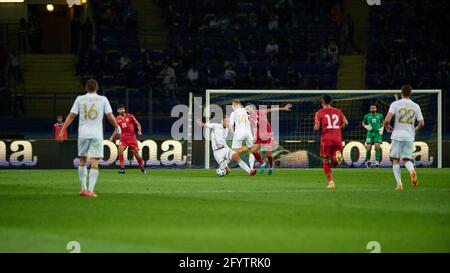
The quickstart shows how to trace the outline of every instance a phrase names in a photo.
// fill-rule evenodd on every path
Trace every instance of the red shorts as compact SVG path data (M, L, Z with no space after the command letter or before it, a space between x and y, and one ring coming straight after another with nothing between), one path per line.
M136 137L128 137L124 138L121 138L119 142L119 146L121 146L125 148L129 147L130 150L139 151L139 145L138 145Z
M320 147L320 156L323 157L334 157L337 151L342 151L342 145L325 145L321 144Z
M256 141L255 139L254 144L271 144L272 139L271 138L265 139L264 140L260 138L256 138Z
M272 137L268 139L264 139L258 138L254 141L254 144L260 144L263 149L263 150L267 152L276 150L277 146L277 143L273 137Z

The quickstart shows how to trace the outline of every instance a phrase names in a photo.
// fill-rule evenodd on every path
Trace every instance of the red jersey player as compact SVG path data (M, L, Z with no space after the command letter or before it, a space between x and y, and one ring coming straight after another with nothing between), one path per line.
M268 175L272 175L273 171L273 162L272 151L276 143L273 134L270 123L268 119L267 114L274 111L291 111L292 104L288 104L281 108L274 108L261 110L256 110L254 105L247 105L245 109L249 115L250 121L252 126L254 137L255 137L254 144L251 148L253 153L258 152L262 145L268 158L268 162L269 170ZM265 168L267 167L267 163L261 165L259 172L260 174L264 173Z
M321 103L323 108L315 114L315 121L314 130L317 131L322 127L322 132L320 150L320 155L323 159L323 168L329 183L328 188L333 189L335 188L330 165L335 166L342 161L342 134L341 130L348 125L348 121L340 109L335 108L330 105L332 96L326 95L322 98Z
M139 154L139 148L136 137L134 127L136 125L138 131L138 135L142 135L140 123L136 119L133 115L125 112L125 107L122 105L118 105L117 110L119 114L116 119L118 124L122 130L122 134L120 137L118 148L119 154L120 167L119 174L125 174L124 163L124 156L123 154L126 148L129 147L129 149L137 160L139 164L142 173L145 174L145 170L144 163L142 158ZM113 142L116 136L116 132L115 131L109 140Z

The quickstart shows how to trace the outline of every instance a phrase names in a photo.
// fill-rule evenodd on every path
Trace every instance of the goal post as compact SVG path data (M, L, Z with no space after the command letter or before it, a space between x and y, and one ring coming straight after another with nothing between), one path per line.
M320 139L320 134L313 131L313 125L314 113L320 108L319 101L324 94L330 94L336 107L341 108L349 120L350 125L343 132L345 167L362 167L362 161L366 131L361 125L362 119L369 111L369 104L376 103L379 112L385 116L391 103L400 98L400 90L234 90L206 89L205 104L204 116L207 123L211 118L210 108L212 104L223 108L228 107L235 98L240 99L244 106L248 103L269 108L274 105L281 105L290 102L294 104L292 112L286 113L280 113L279 121L280 133L278 141L280 149L273 155L278 154L277 167L318 167L318 143ZM442 90L436 89L425 90L413 90L412 100L420 105L425 119L425 128L417 135L415 152L416 162L419 166L442 168ZM384 133L382 146L383 154L383 167L388 167L391 163L388 155L390 147L390 134ZM210 146L210 141L205 141L204 157L206 170L215 164ZM372 156L374 152L372 148Z

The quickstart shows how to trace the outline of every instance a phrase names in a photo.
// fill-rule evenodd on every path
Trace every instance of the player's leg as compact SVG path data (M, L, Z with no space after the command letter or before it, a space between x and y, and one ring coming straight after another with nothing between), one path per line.
M380 168L381 160L381 144L382 143L378 142L376 143L375 144L375 150L376 166L378 168Z
M81 185L80 196L83 196L84 194L87 190L87 177L88 171L86 165L87 158L85 157L80 157L79 160L79 165L78 170L80 183Z
M332 173L330 165L331 151L331 146L320 145L322 146L321 147L320 156L322 157L323 167L324 172L327 178L329 184L327 188L334 189L335 187L334 181L333 180Z
M145 167L144 162L142 158L139 154L139 150L135 149L132 150L131 151L136 159L138 163L142 174L145 174ZM131 149L131 147L129 148Z
M392 162L393 173L397 184L396 190L401 191L403 190L402 180L401 179L400 160L400 153L401 149L400 144L398 141L392 140L390 152L390 155Z
M100 158L90 158L90 163L91 167L89 173L89 185L88 189L87 196L92 197L97 197L97 196L94 192L98 177L99 173L99 162Z
M272 151L270 150L265 150L266 155L267 155L269 170L268 175L272 175L273 173L273 160Z
M86 165L87 158L89 149L89 139L78 139L78 150L79 164L78 171L80 183L81 185L80 196L84 196L84 194L87 190L87 177L88 171Z
M103 139L99 138L100 139L91 139L90 144L89 151L91 168L89 172L89 184L88 189L87 196L93 197L97 197L98 196L94 193L95 185L96 185L99 173L99 160L104 157L103 144Z
M401 141L402 150L401 155L400 155L403 160L405 164L405 168L407 169L410 174L411 179L412 187L416 187L418 184L417 178L417 174L415 170L413 160L412 162L413 154L413 142L403 141L402 143Z
M372 144L368 142L366 142L366 154L365 161L367 168L370 168L371 166L371 156Z
M118 155L120 167L119 172L119 174L125 174L125 163L124 152L126 148L126 146L121 142L120 144L119 142L118 151L119 155Z
M260 144L255 142L252 135L250 133L245 140L247 146L251 146L252 155L251 153L249 156L249 160L252 159L253 159L253 164L250 164L251 169L255 168L254 167L254 163L255 159L262 167L264 165L264 161L259 151L260 149Z
M231 154L231 160L232 160L238 163L238 164L242 169L248 173L248 174L253 175L256 173L256 170L250 169L250 167L240 158L239 153L232 150L228 152Z

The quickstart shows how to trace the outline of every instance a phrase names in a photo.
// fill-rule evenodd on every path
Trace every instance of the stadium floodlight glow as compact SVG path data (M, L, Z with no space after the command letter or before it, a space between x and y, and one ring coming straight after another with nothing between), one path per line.
M81 5L81 0L67 0L67 3L69 7L70 8L75 5Z
M268 106L290 102L297 103L289 117L289 122L280 119L280 128L286 133L278 140L295 149L303 149L301 145L310 145L319 140L318 134L313 131L313 124L314 114L319 108L320 97L326 94L330 94L338 107L342 109L350 121L352 129L345 129L343 137L348 145L347 150L355 150L359 148L364 148L365 129L359 126L365 113L368 109L366 104L376 100L380 110L385 116L391 103L399 98L401 90L232 90L206 89L204 115L207 123L211 118L211 114L208 110L211 105L225 106L231 104L232 99L239 98L244 104L250 103ZM419 156L416 164L420 166L426 166L442 168L442 90L432 89L434 90L413 90L412 99L421 106L425 119L425 127L417 137L417 149L415 155L423 154L425 159ZM211 157L210 142L205 140L204 156L206 169L210 169ZM388 152L390 140L386 137L384 155L386 165L390 163ZM351 158L347 159L353 166L357 166L360 162L353 162Z
M54 5L52 4L48 4L47 3L46 8L48 12L53 12L54 10Z

